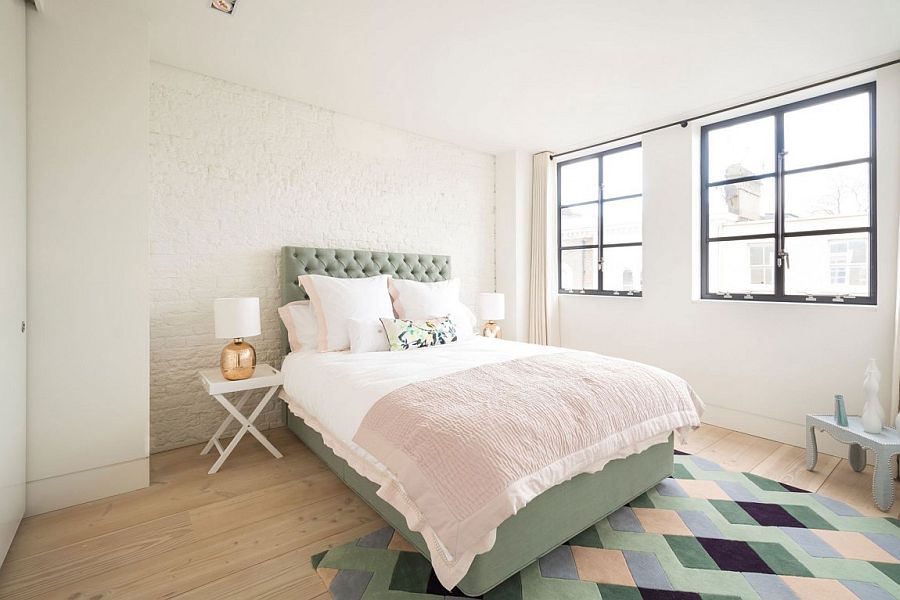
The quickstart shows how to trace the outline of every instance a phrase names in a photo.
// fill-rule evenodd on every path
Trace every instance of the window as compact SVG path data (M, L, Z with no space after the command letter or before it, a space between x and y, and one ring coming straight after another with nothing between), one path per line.
M772 287L774 276L773 278L774 249L771 244L761 243L763 244L750 244L749 249L750 253L749 257L750 263L750 286L761 286L763 290Z
M609 295L640 296L642 279L642 151L639 143L564 162L558 163L559 279L560 292Z
M875 87L873 83L703 127L701 131L701 264L702 298L772 301L874 304L876 292L875 248Z
M837 240L830 240L830 280L832 286L848 286L861 291L866 290L868 273L867 254L867 241L864 237L855 239Z

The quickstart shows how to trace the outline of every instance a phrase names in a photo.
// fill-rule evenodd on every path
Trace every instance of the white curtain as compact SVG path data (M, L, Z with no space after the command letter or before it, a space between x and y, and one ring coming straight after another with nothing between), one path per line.
M894 332L894 344L893 361L890 371L891 375L889 380L891 383L891 408L889 420L886 426L893 426L894 422L890 421L900 412L900 282L899 280L895 292L896 296ZM900 265L900 248L898 248L897 260Z
M558 294L556 246L556 201L554 172L550 152L543 152L533 156L531 262L529 318L529 342L540 344L559 345L557 300Z

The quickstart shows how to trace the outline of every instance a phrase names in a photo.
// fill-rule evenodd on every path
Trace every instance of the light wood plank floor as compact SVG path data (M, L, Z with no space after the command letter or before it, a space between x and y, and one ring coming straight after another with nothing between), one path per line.
M310 566L309 556L380 528L384 523L284 427L267 433L285 457L276 461L253 439L244 440L215 477L206 474L213 458L199 455L202 444L151 456L151 486L145 489L25 519L0 572L0 598L56 598L76 600L98 600L110 598L255 598L328 599L328 594ZM855 474L844 459L821 454L815 473L804 469L804 450L705 424L678 449L706 457L730 469L747 471L841 499L866 514L882 516L871 501L871 468Z

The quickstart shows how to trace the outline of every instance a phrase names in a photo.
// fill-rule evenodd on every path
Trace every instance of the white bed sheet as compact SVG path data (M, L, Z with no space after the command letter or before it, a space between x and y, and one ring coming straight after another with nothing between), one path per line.
M564 352L566 349L509 341L476 337L472 339L435 347L396 352L351 353L347 352L292 352L283 361L284 389L289 398L288 404L293 413L303 417L311 417L333 437L358 456L382 471L386 470L378 460L352 441L365 415L378 400L394 390L408 384L450 374L481 365L545 354Z

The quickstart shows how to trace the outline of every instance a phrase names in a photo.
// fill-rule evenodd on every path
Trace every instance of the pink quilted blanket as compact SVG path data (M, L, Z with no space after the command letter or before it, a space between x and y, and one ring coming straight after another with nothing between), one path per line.
M563 352L484 365L450 375L407 385L384 396L368 411L353 441L374 456L396 477L397 485L379 492L408 518L410 528L424 534L438 578L449 589L459 582L476 555L491 549L498 526L540 493L579 474L599 471L608 461L633 454L663 440L673 431L699 426L703 403L684 380L666 371L638 363L585 352Z

